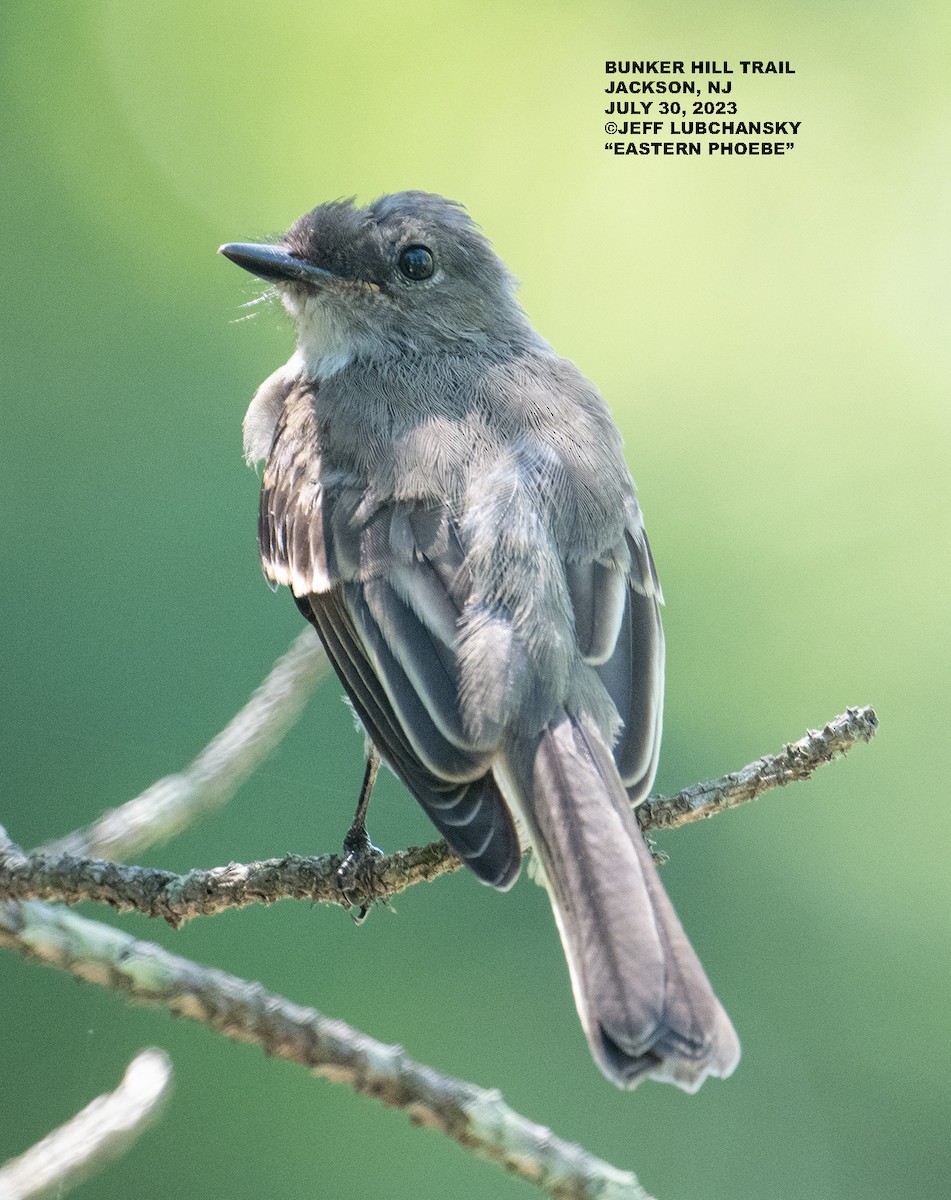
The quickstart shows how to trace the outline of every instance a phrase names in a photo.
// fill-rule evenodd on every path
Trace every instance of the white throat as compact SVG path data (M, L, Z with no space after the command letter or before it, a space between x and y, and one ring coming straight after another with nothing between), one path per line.
M303 374L310 380L325 381L346 367L356 355L359 346L352 329L333 304L327 304L318 296L302 293L297 289L286 289L282 301L294 319L297 329L297 350L294 356L301 365Z

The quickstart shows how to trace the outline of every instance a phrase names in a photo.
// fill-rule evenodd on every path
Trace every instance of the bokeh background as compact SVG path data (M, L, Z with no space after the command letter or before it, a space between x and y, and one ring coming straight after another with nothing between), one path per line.
M669 676L661 791L735 768L854 704L876 704L880 737L812 780L712 822L667 835L664 880L742 1036L745 1057L736 1075L691 1097L657 1085L616 1093L588 1060L545 896L527 880L501 898L460 875L404 895L358 930L345 913L290 903L194 922L176 934L132 916L122 926L349 1021L443 1070L501 1090L514 1107L620 1166L633 1167L657 1197L946 1198L950 1111L948 735L949 435L949 11L946 4L662 3L358 3L82 0L49 6L12 1L2 7L2 563L0 821L27 847L69 830L186 762L233 714L301 626L290 599L265 588L253 544L258 481L241 460L240 418L257 383L290 354L290 331L276 313L252 306L254 283L213 253L220 241L262 238L325 199L421 187L464 200L519 278L535 325L599 384L623 429L667 596ZM178 1087L161 1123L77 1196L500 1197L529 1191L398 1114L260 1053L7 954L0 958L0 1159L21 1150L115 1081L137 1048L159 1043L174 1060ZM334 682L327 680L291 737L227 808L145 858L173 869L339 847L361 775L360 744ZM603 152L606 58L789 59L797 74L735 84L746 116L803 121L795 151L779 159L616 158ZM370 832L389 850L428 838L425 819L390 778L375 801Z

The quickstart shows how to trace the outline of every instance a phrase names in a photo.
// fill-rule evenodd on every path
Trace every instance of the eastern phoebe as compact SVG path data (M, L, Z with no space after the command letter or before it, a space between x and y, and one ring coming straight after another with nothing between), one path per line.
M515 280L460 205L420 191L382 197L363 209L350 201L323 204L299 219L277 245L225 244L220 253L272 285L297 325L296 353L258 389L244 422L248 461L265 460L259 526L260 551L268 580L289 586L302 613L314 625L372 743L469 868L485 883L505 891L519 874L522 846L531 846L561 934L581 1023L602 1072L622 1088L652 1077L694 1092L708 1075L728 1076L739 1061L739 1043L660 883L631 808L647 797L656 770L662 721L664 644L660 613L661 593L618 432L598 391L535 331L515 298Z

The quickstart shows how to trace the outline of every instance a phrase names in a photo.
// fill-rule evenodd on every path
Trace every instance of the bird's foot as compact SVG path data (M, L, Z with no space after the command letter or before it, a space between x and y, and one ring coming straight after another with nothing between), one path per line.
M355 910L354 918L355 924L361 924L366 918L374 900L364 876L368 864L383 857L383 852L371 842L363 822L355 821L345 837L343 845L343 856L336 874L336 882L346 906Z

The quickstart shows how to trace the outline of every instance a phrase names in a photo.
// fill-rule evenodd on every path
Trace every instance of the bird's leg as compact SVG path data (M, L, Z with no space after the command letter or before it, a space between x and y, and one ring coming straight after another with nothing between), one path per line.
M382 857L382 851L371 843L366 830L366 815L371 794L378 774L381 759L374 746L368 744L366 769L353 822L344 839L343 847L344 855L340 866L337 871L337 885L345 894L352 889L359 892L358 875L360 869L367 859ZM361 923L368 915L369 907L365 902L359 904L359 910L355 917L356 923Z
M380 764L380 758L375 748L371 745L368 749L366 769L353 822L344 840L344 849L346 853L345 864L351 856L369 853L378 854L382 853L370 841L366 831L366 816L370 798L377 776Z

